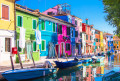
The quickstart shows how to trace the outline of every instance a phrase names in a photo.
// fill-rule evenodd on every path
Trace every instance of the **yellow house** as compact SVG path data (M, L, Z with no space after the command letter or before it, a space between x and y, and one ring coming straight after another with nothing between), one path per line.
M14 6L14 4L15 0L0 0L0 63L10 62L10 56L12 47L15 47L15 14L14 9L15 11Z
M100 47L101 51L105 51L105 50L103 42L103 32L100 31Z

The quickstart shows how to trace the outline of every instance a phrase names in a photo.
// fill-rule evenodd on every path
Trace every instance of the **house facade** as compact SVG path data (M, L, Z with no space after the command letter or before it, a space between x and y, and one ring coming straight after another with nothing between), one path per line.
M82 47L81 45L82 49L82 54L86 54L86 24L84 23L82 23Z
M96 52L96 48L95 50L96 45L95 36L95 30L96 29L92 28L92 39L93 47L94 55Z
M77 55L81 55L82 51L82 46L81 48L82 44L82 19L81 19L77 17L75 17L75 26L76 24L75 31L75 39L76 45L75 52Z
M103 51L104 53L105 49L103 42L103 33L104 32L100 31L100 49L102 53Z
M100 31L95 29L95 35L96 45L95 50L96 48L96 53L99 53L100 51Z
M120 38L117 36L113 36L113 42L115 53L119 53L118 52L120 49Z
M11 62L10 61L10 56L12 51L12 47L15 47L15 25L14 21L15 23L15 19L14 4L15 6L14 1L16 0L0 0L0 63L4 63L2 62L7 63ZM14 58L13 58L14 60L16 59ZM15 55L14 56L15 58Z
M32 52L34 60L36 61L40 59L40 55L39 46L36 42L35 34L35 30L38 30L39 28L39 24L38 26L39 20L39 15L34 13L36 12L35 11L28 8L24 8L26 7L20 5L16 5L16 37L17 35L16 40L16 45L19 52L22 56L24 60L23 61L32 59L31 54ZM20 43L19 38L20 40L20 34L24 32L22 32L19 30L22 28L26 29L25 30L25 48L20 48L19 41ZM16 61L17 63L17 58Z

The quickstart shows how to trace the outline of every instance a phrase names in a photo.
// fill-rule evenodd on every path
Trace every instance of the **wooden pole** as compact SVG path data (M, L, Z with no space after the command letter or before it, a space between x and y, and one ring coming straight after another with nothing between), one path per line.
M68 62L68 59L66 53L65 54L66 59Z
M14 70L14 66L12 57L12 53L10 56L11 63L12 69L13 70Z
M36 67L35 64L34 59L32 53L33 52L30 52L31 54L32 59L34 67L35 68Z
M21 58L19 52L18 53L18 57L21 68L22 70L23 68L23 64L22 66Z
M58 55L55 48L53 49L55 49L55 53L57 57L58 62L59 60L58 59Z

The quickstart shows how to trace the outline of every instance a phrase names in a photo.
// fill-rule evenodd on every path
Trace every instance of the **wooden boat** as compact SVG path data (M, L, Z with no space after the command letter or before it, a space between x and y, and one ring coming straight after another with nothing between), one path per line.
M57 70L54 68L29 68L25 69L18 69L6 71L3 73L2 74L3 77L9 81L15 81L20 80L31 79L40 77L44 76L49 75L56 72Z
M88 63L90 59L83 59L83 63Z
M55 61L54 61L56 65L59 69L70 68L71 67L78 66L82 65L82 61L77 60L79 61L76 60L72 60L70 61L63 62Z
M105 57L101 56L96 56L96 58L91 58L88 63L103 63Z

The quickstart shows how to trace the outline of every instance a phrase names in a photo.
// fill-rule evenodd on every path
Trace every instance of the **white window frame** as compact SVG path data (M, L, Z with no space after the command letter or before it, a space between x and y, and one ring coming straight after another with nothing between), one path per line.
M46 51L46 40L41 40L41 51ZM45 50L42 50L42 41L45 41Z
M10 53L12 48L11 44L12 40L11 42L12 39L10 38L10 52L6 52L5 50L6 46L4 43L5 47L4 49L5 53ZM5 37L4 41L6 38L8 38L10 37Z
M1 3L1 20L10 21L10 6L5 4ZM8 20L2 19L2 5L8 6L9 10L9 19Z
M36 27L37 29L37 20L36 19L32 19L32 30L37 30L35 29L33 29L33 20L36 20Z
M34 52L37 52L37 43L36 44L36 51L32 51ZM32 50L33 48L33 43L32 44ZM32 42L36 42L35 40Z
M19 27L21 26L18 26L18 16L21 16L22 18L22 26L21 27L23 27L23 16L19 15L17 15L17 27Z

